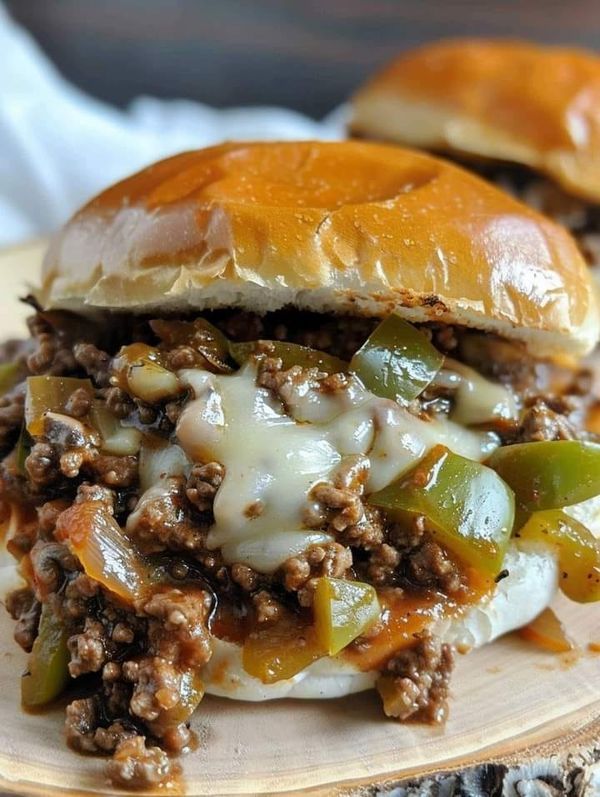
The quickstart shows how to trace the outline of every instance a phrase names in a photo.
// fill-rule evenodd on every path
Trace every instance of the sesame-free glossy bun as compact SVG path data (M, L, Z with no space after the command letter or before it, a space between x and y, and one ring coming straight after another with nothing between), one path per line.
M410 320L456 322L524 340L535 354L579 354L590 350L598 336L598 313L587 268L567 231L467 171L435 158L399 148L356 141L340 142L232 143L176 156L150 167L105 191L78 212L53 240L44 262L42 289L38 296L42 306L89 312L100 308L121 311L173 313L220 307L241 307L264 313L286 305L326 312L347 312L378 317L396 311Z
M489 40L449 40L429 44L400 56L364 85L352 100L351 130L362 135L427 148L492 158L523 164L551 177L567 191L592 201L600 200L600 57L590 52L515 41Z

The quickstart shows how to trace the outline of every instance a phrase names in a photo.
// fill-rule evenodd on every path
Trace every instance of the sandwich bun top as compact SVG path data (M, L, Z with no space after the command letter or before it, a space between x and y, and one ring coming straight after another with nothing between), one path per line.
M165 159L108 189L80 210L54 238L46 255L38 300L44 308L173 313L229 306L264 312L288 305L324 312L341 312L381 317L394 311L414 322L437 321L467 325L525 341L535 355L583 354L593 348L599 333L598 309L587 268L571 236L561 227L463 169L427 155L383 145L354 141L342 142L230 143Z
M590 52L514 41L492 40L449 40L429 44L400 56L365 84L352 100L352 130L362 135L423 147L503 160L525 165L548 175L569 192L592 201L600 200L600 57Z

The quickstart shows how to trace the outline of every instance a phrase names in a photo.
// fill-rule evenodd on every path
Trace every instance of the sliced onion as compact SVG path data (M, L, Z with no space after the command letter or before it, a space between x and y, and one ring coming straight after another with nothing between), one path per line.
M94 402L91 412L91 420L94 426L99 432L102 438L101 450L106 453L118 456L134 455L139 451L143 434L136 428L123 426L117 418L100 402Z
M180 385L176 375L158 364L151 361L145 361L133 364L128 372L128 386L131 393L135 396L147 402L156 402L176 395L180 390Z
M177 395L181 390L181 385L175 373L165 368L161 363L162 358L160 351L142 343L135 343L128 346L122 347L113 363L113 383L126 390L139 399L152 403L160 401Z
M70 549L79 559L87 575L127 602L133 603L142 597L144 589L148 583L149 577L145 563L124 533L104 503L100 501L88 501L72 506L60 515L57 525L56 536L59 540L67 542Z
M546 608L541 614L526 626L519 630L519 635L524 639L531 642L544 649L553 652L568 652L574 648L574 644L568 637L562 624L552 609Z

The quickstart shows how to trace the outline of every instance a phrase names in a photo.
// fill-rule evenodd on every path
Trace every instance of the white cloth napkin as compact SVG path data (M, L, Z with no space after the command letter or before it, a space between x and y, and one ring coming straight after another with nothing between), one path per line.
M316 122L295 112L280 108L259 107L218 110L187 100L162 100L141 96L124 112L88 96L63 78L28 33L14 23L0 2L0 246L14 243L46 233L58 227L81 203L107 185L160 158L188 149L200 147L230 139L275 139L338 138L343 136L342 113L335 112L322 122Z

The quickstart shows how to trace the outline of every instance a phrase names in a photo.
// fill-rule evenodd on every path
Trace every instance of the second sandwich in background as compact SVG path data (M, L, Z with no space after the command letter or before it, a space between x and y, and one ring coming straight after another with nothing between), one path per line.
M512 41L472 39L435 42L401 55L362 86L352 99L350 130L354 135L423 148L452 155L530 205L565 224L576 237L589 265L600 267L600 57L591 52Z

